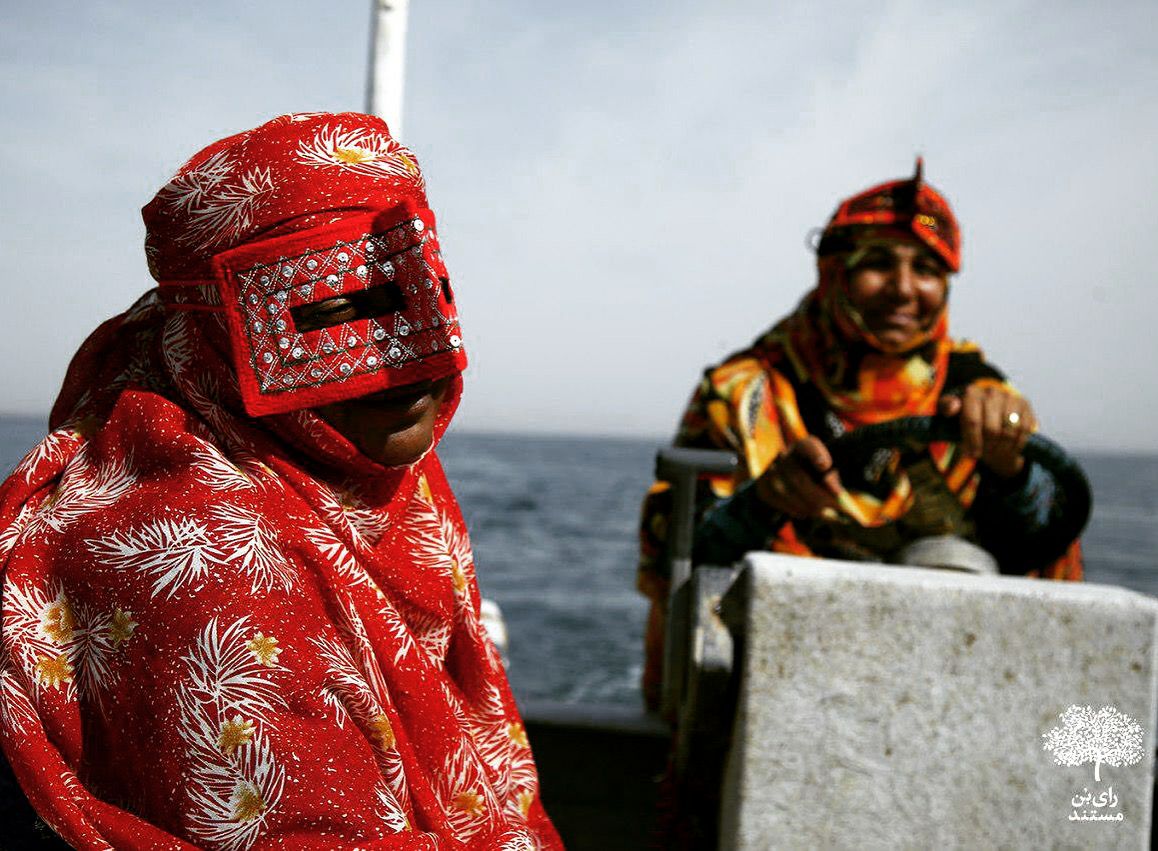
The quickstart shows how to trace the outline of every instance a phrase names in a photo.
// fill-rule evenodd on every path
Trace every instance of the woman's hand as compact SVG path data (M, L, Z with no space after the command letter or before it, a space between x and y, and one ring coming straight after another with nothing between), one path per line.
M825 445L816 437L806 437L792 445L787 452L779 456L756 482L757 493L766 504L789 517L799 519L817 517L827 508L835 508L836 500L841 488L839 476L833 465L833 461Z
M969 457L977 458L988 468L1001 477L1009 478L1018 474L1024 466L1022 452L1030 436L1037 429L1037 419L1029 402L1008 387L990 384L974 384L967 387L963 396L944 396L939 403L939 413L944 416L960 416L962 451Z

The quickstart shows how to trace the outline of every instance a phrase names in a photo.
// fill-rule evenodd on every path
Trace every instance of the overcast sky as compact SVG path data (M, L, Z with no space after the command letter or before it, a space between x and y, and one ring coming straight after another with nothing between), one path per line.
M952 286L952 331L978 341L1035 403L1046 432L1072 447L1158 450L1158 2L828 3L489 0L411 0L404 139L420 156L456 289L471 361L459 428L668 436L702 367L748 342L796 303L815 278L805 239L845 195L911 171L914 154L925 154L927 178L949 196L964 227L964 267ZM5 22L0 32L0 260L4 301L0 411L46 413L73 351L93 327L149 287L139 210L187 157L210 141L288 111L361 109L364 101L369 2L0 2Z

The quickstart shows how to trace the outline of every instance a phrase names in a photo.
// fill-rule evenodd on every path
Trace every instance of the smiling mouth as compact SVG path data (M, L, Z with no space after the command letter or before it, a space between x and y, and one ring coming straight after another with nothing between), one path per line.
M918 317L907 314L895 313L879 315L873 317L873 324L879 327L892 328L908 328L919 324Z

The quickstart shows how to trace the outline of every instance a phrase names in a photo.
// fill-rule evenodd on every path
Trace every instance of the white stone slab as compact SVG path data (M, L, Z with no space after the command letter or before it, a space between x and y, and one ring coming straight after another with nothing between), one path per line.
M753 554L725 606L730 626L742 621L745 639L736 664L742 675L733 744L725 769L720 848L1148 848L1151 818L1156 695L1155 643L1158 600L1116 587L1009 578ZM1070 768L1055 763L1042 738L1070 705L1116 708L1143 727L1140 762L1117 768L1103 763L1096 783L1093 763ZM1086 814L1122 816L1122 820L1073 820Z

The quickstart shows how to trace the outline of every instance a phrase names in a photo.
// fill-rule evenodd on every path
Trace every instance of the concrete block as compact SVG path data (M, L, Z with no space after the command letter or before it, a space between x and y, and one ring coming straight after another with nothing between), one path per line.
M738 706L724 780L720 848L1148 848L1154 776L1156 705L1155 644L1158 602L1148 596L1113 587L752 554L724 602L724 618L737 636ZM1073 731L1069 756L1078 766L1057 765L1043 738L1070 706L1113 707L1142 729L1110 731L1098 744L1088 731ZM1125 744L1127 765L1099 764L1097 781L1091 753Z

